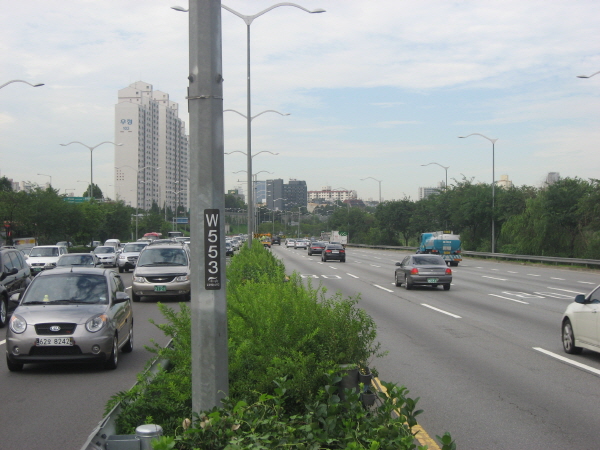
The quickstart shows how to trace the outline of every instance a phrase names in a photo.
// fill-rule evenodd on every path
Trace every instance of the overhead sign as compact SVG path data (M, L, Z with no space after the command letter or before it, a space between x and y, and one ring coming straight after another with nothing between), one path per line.
M64 201L70 203L82 203L86 201L90 201L91 199L91 197L64 197Z

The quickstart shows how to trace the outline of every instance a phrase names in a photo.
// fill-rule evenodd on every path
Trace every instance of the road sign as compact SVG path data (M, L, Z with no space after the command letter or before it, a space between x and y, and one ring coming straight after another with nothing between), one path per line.
M69 197L64 197L64 201L70 203L82 203L86 201L90 201L91 199L91 197L71 197L67 196Z
M176 223L179 224L188 224L188 218L186 217L177 217L176 219Z

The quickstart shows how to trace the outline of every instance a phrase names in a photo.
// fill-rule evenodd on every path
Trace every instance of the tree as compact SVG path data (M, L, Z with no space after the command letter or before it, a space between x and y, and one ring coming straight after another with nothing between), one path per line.
M97 184L93 184L93 189L90 189L91 185L88 185L87 190L83 193L83 197L92 197L96 199L101 199L103 198L103 194L101 189L100 188ZM92 194L94 195L90 195L90 192L94 193Z
M4 176L0 178L0 192L7 192L12 191L12 184L10 180Z

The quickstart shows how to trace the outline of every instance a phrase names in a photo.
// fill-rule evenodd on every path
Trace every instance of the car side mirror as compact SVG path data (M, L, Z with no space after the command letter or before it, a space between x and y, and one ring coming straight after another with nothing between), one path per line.
M396 262L395 265L395 266L399 266L402 264L400 262Z
M20 302L21 296L21 292L17 292L17 293L12 294L9 299L10 302L13 303L17 304Z
M119 291L118 293L117 291L116 297L114 302L115 304L120 303L122 303L128 301L130 298L127 293Z
M6 272L3 272L0 276L0 281L5 279L8 276L14 275L18 273L18 269L14 267L13 268Z
M586 302L585 296L582 294L577 294L574 300L576 303L585 304Z

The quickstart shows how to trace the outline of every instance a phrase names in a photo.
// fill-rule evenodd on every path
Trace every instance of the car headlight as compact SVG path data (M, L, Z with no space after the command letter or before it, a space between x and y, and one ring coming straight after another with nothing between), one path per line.
M14 333L19 334L23 333L26 329L27 327L27 323L24 318L18 315L14 314L13 314L10 321L10 328Z
M184 282L189 280L189 275L185 275L183 276L179 276L175 278L175 281L178 282Z
M122 260L127 260L127 257L124 255L119 255L119 259Z
M147 280L143 277L135 277L134 275L133 280L134 282L143 283L147 282L145 281Z
M100 314L93 317L86 323L85 328L90 332L94 333L101 330L105 325L105 324L108 320L108 316L107 315L103 313L104 314Z
M45 264L47 265L45 266L50 266L54 267L56 266L56 262L49 262Z

